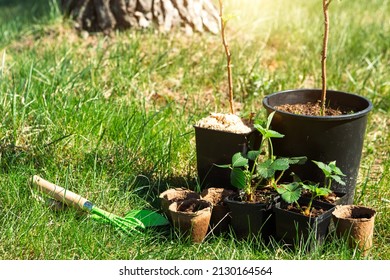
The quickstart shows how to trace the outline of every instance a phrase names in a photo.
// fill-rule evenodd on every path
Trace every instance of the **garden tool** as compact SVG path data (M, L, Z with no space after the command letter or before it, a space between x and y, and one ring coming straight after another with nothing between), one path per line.
M145 227L166 225L170 222L159 214L151 210L134 210L127 213L125 217L120 217L112 213L106 211L98 207L88 200L80 195L54 184L34 174L33 179L33 183L37 185L39 190L47 194L53 198L75 208L91 213L93 218L106 223L109 223L126 233L131 234L135 232L139 232L139 229L144 229Z

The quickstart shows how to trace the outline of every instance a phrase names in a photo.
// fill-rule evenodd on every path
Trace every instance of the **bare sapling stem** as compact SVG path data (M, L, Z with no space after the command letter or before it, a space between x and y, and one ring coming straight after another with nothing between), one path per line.
M322 57L321 61L322 69L322 84L321 105L321 115L325 115L326 94L327 88L326 68L327 50L328 45L329 27L329 22L328 7L332 0L323 0L324 25L323 47L322 52Z
M233 89L232 70L231 59L231 55L228 44L226 40L225 34L226 22L224 18L223 17L223 8L224 8L222 0L219 0L220 12L221 31L222 43L224 47L227 59L227 63L228 83L228 87L230 110L231 114L235 114L234 104L233 93Z

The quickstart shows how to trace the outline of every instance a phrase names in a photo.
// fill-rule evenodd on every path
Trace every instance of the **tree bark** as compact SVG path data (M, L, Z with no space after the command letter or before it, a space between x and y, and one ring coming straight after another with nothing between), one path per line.
M109 33L115 29L140 28L146 28L156 26L160 31L167 32L176 27L185 27L186 30L192 32L202 32L207 31L213 33L218 33L219 29L219 15L211 0L61 0L61 7L65 15L70 17L75 20L76 29L85 30L91 32L100 32Z

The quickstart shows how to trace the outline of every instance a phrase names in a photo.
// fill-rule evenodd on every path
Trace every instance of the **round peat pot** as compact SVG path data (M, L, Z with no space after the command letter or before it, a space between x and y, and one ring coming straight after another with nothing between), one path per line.
M170 217L171 216L174 227L184 236L189 237L192 242L197 243L201 243L204 239L208 231L212 210L212 204L207 201L199 199L190 199L179 202L175 202L169 206Z
M160 194L159 196L161 204L161 208L162 210L166 215L170 222L172 221L171 218L169 210L168 210L170 205L174 202L180 202L180 201L193 198L197 199L201 198L199 194L191 190L183 188L170 188L172 189L168 189Z
M353 201L355 188L357 179L365 133L368 113L373 109L372 103L368 99L354 94L338 91L327 90L327 104L332 108L346 108L354 113L337 116L311 116L294 114L275 109L276 106L287 104L303 104L309 102L316 103L321 97L321 89L300 89L280 92L266 96L263 100L263 105L269 113L276 111L271 124L273 130L285 135L285 138L273 139L274 154L282 157L305 156L309 159L304 165L293 165L289 171L295 172L302 180L308 180L316 182L323 182L324 178L322 172L311 160L327 163L334 161L346 176L342 179L346 182L345 187L333 181L332 190L347 193L346 202L350 205Z
M211 129L194 126L195 130L196 145L197 167L199 181L202 189L210 187L221 187L235 189L231 184L230 179L230 169L217 167L215 164L221 165L230 164L233 156L236 152L241 152L245 153L250 150L258 148L261 140L259 132L255 130L251 132L242 134L215 130Z
M233 197L229 197L225 199L225 201L229 208L231 217L231 225L235 234L239 239L246 238L252 236L256 236L261 233L262 237L266 240L275 233L275 226L272 208L272 203L267 204L261 203L253 203L238 201Z
M365 257L372 246L373 238L374 224L376 213L374 209L368 207L352 205L343 205L341 206L337 206L333 214L333 221L335 225L336 229L336 233L339 237L346 238L350 247L354 248L357 246L362 252Z
M210 231L214 234L221 234L225 232L228 232L231 219L229 212L229 208L224 201L225 198L235 193L236 191L223 188L206 188L201 193L201 198L212 203L213 207L212 212L210 223Z

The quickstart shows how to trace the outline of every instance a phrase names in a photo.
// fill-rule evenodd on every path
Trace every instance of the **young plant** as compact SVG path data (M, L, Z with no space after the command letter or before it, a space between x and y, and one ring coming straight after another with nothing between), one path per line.
M269 128L275 111L268 116L267 123L264 125L257 123L253 126L262 134L262 139L259 150L248 151L246 154L239 152L233 155L231 164L217 166L224 168L230 168L231 172L230 176L232 185L243 191L244 201L253 202L255 198L254 195L256 190L261 186L270 186L276 190L279 181L282 177L285 171L293 164L303 163L306 159L305 157L285 158L276 158L273 153L272 138L281 138L285 136ZM279 173L276 177L277 171Z
M323 183L323 187L327 188L330 190L331 189L332 181L334 180L338 183L344 186L345 182L341 179L341 176L346 176L336 165L336 161L333 161L328 164L322 163L324 162L316 161L312 160L312 162L316 164L322 171L325 177Z
M290 204L294 204L301 213L306 216L310 216L312 210L312 206L313 202L317 197L326 196L332 191L327 188L323 187L319 187L319 184L306 184L302 182L294 182L287 184L282 184L276 188L281 197L284 201ZM311 195L308 203L305 209L301 207L298 201L302 194L303 188L309 191Z
M311 182L307 183L303 182L296 176L294 176L295 182L288 184L282 184L276 189L281 196L284 201L290 204L295 204L298 209L300 210L303 215L309 216L312 210L312 204L315 199L319 197L326 197L332 193L331 186L333 180L345 186L345 182L341 178L341 176L345 176L337 166L335 161L333 161L328 164L321 162L312 160L322 171L325 177L322 188L319 183L313 183ZM307 190L310 194L309 204L308 202L307 208L303 209L299 204L298 201L302 193L303 189Z
M325 197L329 195L332 191L330 189L323 187L319 187L319 184L305 184L301 182L302 187L310 192L311 196L308 204L306 209L303 212L301 208L302 215L303 214L309 217L312 209L312 204L315 199L319 197Z

